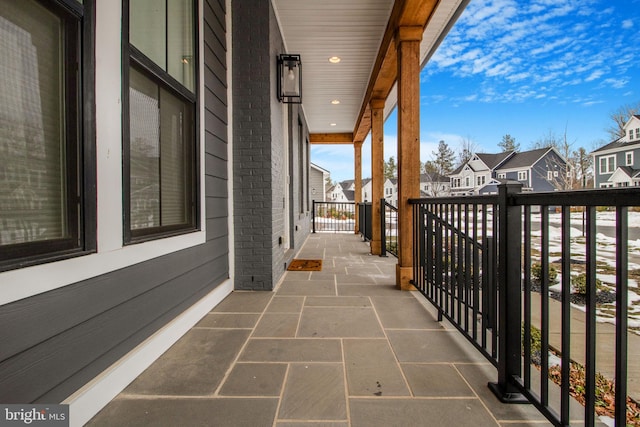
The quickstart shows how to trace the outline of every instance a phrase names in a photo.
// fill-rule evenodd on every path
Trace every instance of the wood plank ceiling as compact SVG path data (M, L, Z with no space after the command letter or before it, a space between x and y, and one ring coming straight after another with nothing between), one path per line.
M395 36L399 26L420 26L424 29L421 47L421 59L424 66L464 8L470 0L272 0L288 53L300 54L302 59L303 81L303 106L311 134L311 143L341 144L364 140L370 130L369 100L377 98L386 99L385 114L389 114L396 104L395 85L397 71ZM336 64L329 62L330 57L340 57L340 62Z

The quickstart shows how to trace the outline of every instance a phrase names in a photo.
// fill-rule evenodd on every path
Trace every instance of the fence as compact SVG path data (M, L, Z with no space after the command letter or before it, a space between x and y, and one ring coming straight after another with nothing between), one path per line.
M321 202L313 201L312 208L312 232L331 232L335 233L340 232L355 232L356 205L352 202Z
M360 233L363 237L365 241L370 241L372 238L372 204L367 202L363 203L359 203L358 206L359 223Z
M640 349L640 337L629 332L629 315L637 316L640 306L631 303L640 298L636 280L640 279L640 234L637 219L640 213L630 215L630 208L640 205L640 188L544 193L520 193L520 183L500 184L498 195L412 200L415 218L414 284L425 297L438 308L439 316L448 318L498 369L497 382L490 385L495 394L504 402L530 401L555 425L569 425L572 419L584 417L584 425L593 426L596 421L596 410L603 412L608 403L605 396L596 393L596 382L610 384L615 395L613 417L617 426L640 423L640 416L626 407L635 403L626 396L640 397L640 384L629 380L629 372L636 376L640 373L640 361L628 358L628 351ZM584 402L583 414L570 413L570 395ZM634 316L632 325L639 324Z
M380 217L384 219L380 224L381 228L382 243L381 248L381 256L386 256L387 252L393 254L397 259L398 255L398 246L397 242L398 234L398 208L390 204L383 198L380 205Z

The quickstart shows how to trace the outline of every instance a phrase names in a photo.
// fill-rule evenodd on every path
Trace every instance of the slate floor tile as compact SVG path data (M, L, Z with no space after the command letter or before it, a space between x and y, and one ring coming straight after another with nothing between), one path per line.
M374 311L370 308L352 307L306 307L303 311L298 332L298 336L303 337L383 337L384 334L375 315Z
M280 396L287 367L287 364L265 363L237 363L222 386L219 394L223 396Z
M297 420L347 420L346 400L344 388L344 378L342 364L315 364L311 365L299 364L294 364L290 367L278 416L280 420L290 419Z

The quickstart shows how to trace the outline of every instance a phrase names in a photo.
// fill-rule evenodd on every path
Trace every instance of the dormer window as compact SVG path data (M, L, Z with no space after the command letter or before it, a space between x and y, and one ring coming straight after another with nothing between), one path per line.
M634 132L633 134L633 129L632 129L630 130L629 131L629 140L633 140L634 138L633 139Z
M635 135L636 139L640 139L640 128L636 128L635 133Z

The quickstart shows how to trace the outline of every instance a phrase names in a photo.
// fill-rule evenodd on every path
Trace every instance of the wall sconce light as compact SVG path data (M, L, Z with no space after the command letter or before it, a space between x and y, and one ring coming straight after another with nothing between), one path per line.
M282 54L278 56L278 99L280 102L287 103L302 104L302 83L301 62L300 55L294 54Z

